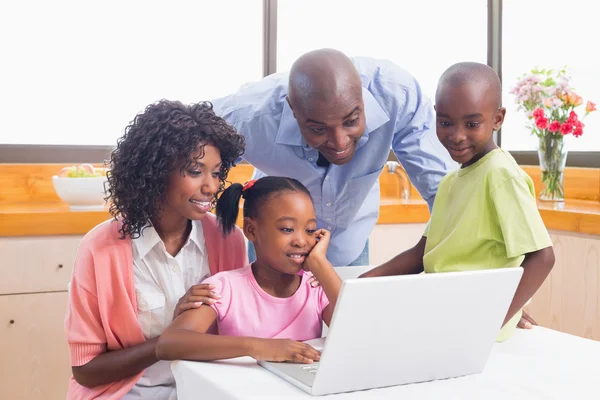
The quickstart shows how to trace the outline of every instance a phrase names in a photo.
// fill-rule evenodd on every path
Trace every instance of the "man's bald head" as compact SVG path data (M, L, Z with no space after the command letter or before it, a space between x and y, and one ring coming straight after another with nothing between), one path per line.
M365 132L366 123L361 80L357 70L352 61L341 52L330 49L321 49L304 54L292 66L289 77L289 86L287 99L304 140L309 146L315 149L332 164L343 165L351 160L357 147L358 141Z
M441 89L445 86L456 87L464 85L476 85L482 89L487 91L486 98L493 99L496 110L500 108L502 100L502 92L500 80L495 70L485 64L473 62L462 62L453 65L446 70L442 75L437 86L436 97L437 104Z
M346 55L339 51L331 49L320 49L304 54L293 64L289 75L289 90L288 94L292 107L300 107L309 112L314 100L333 104L341 98L347 97L349 93L362 97L361 81L358 73L353 63Z

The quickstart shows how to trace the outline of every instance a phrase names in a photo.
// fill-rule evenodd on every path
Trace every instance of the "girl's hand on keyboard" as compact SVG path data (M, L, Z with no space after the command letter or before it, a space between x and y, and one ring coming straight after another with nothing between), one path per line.
M305 363L309 364L320 359L320 352L308 344L289 339L257 339L252 345L251 356L257 360L281 362L288 362Z

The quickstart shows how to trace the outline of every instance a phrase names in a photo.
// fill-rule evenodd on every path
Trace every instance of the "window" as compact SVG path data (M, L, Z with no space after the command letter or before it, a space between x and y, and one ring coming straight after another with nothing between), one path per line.
M4 1L0 7L0 53L2 60L0 76L0 106L1 112L0 144L114 145L131 119L147 105L162 98L177 100L187 103L208 100L234 92L242 84L262 78L262 0L201 1L195 0L175 0L171 1L139 0L88 2L75 0Z
M293 62L302 54L311 50L328 47L340 50L351 56L368 56L376 58L386 58L412 73L418 80L424 92L433 100L438 80L444 70L454 63L462 61L487 62L487 3L480 0L464 0L460 2L444 1L418 1L360 0L305 0L301 1L279 0L278 7L277 70L282 71L289 70Z
M600 59L596 51L598 27L597 14L593 9L592 3L586 0L550 0L538 1L504 0L503 5L502 51L503 93L503 102L507 109L507 115L502 131L502 147L511 150L535 150L537 146L537 138L526 129L526 117L522 111L517 111L514 97L508 93L520 76L535 67L560 69L567 64L572 76L572 85L584 99L600 103ZM566 139L569 151L600 151L600 113L592 113L584 120L585 126L583 135L577 139L569 135ZM585 104L578 113L582 117Z

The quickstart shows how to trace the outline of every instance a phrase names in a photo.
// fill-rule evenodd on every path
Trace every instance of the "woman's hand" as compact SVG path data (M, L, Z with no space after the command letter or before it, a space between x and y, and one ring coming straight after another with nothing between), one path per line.
M292 362L309 364L315 361L319 361L321 353L308 344L289 339L253 339L250 356L257 360L281 362Z
M310 277L308 281L311 287L315 288L321 285L318 279L311 273L307 273Z
M193 286L181 297L176 306L174 311L173 318L174 319L183 312L190 309L198 308L203 304L212 304L221 297L212 291L216 287L211 284L199 284Z

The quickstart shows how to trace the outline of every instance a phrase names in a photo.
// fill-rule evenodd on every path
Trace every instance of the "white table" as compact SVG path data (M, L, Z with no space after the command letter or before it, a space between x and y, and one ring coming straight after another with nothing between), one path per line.
M590 340L535 326L534 330L518 330L512 338L505 343L495 344L486 367L482 374L458 378L327 396L342 400L349 399L461 399L500 399L505 400L532 399L600 399L600 342ZM314 398L257 365L255 360L245 357L232 360L207 363L183 361L174 361L172 367L178 390L178 400L188 400L192 399L211 400L305 399Z

